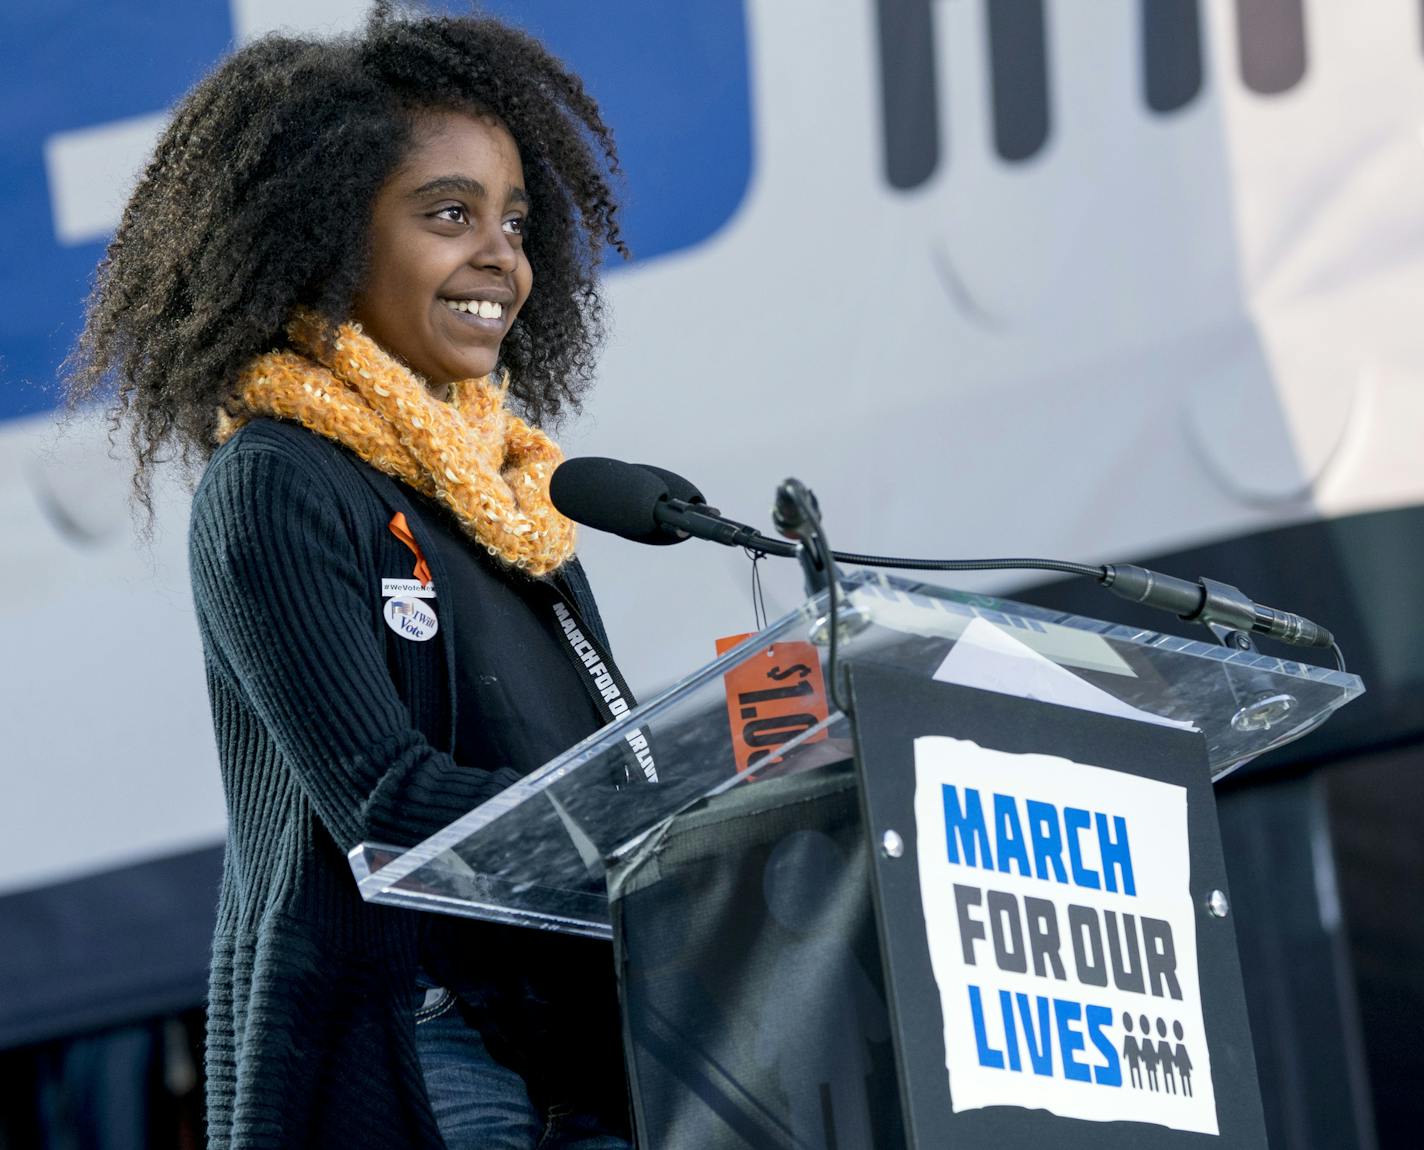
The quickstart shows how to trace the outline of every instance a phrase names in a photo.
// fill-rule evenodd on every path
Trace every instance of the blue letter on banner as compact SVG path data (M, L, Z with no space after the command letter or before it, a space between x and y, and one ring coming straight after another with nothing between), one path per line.
M949 863L960 864L960 846L962 845L965 866L979 866L977 844L983 855L983 867L990 870L994 866L979 792L973 788L966 788L963 808L961 808L957 788L949 784L943 784L942 789L946 828L946 840Z

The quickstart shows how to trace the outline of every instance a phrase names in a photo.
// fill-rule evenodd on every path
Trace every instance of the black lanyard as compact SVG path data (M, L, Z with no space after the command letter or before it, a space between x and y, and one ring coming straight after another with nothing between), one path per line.
M611 656L600 644L592 628L583 621L573 603L553 583L547 583L552 592L549 609L555 626L562 637L562 646L606 723L620 719L638 705ZM658 776L650 733L646 728L634 727L625 732L624 743L623 786L657 783Z

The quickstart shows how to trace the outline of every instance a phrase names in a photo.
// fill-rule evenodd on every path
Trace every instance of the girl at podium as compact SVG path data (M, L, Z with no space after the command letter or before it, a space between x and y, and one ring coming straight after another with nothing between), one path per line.
M583 397L602 329L595 270L605 246L624 252L609 174L618 167L611 133L578 79L531 38L491 20L400 16L380 4L362 35L330 41L269 36L234 53L183 99L136 188L99 272L71 377L77 399L112 383L137 455L136 490L145 501L153 468L175 451L207 462L192 508L189 554L229 824L211 972L207 1043L208 1135L211 1147L626 1148L628 1134L611 957L605 945L367 905L358 894L346 854L363 841L410 846L451 822L607 721L564 642L552 604L576 612L585 635L603 638L592 596L574 554L574 529L548 502L549 477L562 456L544 430Z

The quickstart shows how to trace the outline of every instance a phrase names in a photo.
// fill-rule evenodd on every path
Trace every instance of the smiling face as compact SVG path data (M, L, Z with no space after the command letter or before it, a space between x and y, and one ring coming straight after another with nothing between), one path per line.
M528 202L518 148L508 131L494 119L453 111L434 111L420 115L407 156L378 192L372 214L368 268L352 313L376 342L424 378L433 393L444 396L451 382L486 375L495 368L501 343L531 290L533 275L522 245Z

